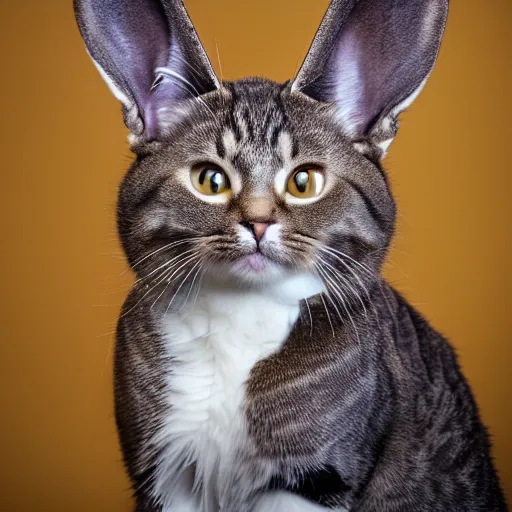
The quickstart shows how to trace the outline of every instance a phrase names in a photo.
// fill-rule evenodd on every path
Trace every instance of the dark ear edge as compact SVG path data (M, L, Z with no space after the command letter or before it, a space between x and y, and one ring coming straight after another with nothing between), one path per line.
M203 47L181 0L74 0L75 13L79 28L90 56L116 98L122 103L125 122L134 137L152 140L158 136L159 128L158 113L161 108L180 100L211 92L219 87L219 82ZM157 74L159 68L166 72Z
M298 91L305 92L310 84L321 78L322 71L326 69L330 56L343 29L349 16L358 0L332 0L329 5L319 26L302 64L292 85L292 92Z

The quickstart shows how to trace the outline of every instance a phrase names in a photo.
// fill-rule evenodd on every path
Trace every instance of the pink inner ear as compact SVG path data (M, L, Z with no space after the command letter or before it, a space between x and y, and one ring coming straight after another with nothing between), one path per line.
M332 2L305 63L304 77L302 69L297 78L303 92L320 101L335 101L339 108L339 117L347 133L354 138L368 136L384 118L395 116L410 104L432 69L440 45L447 13L447 0L360 0L347 15L347 2Z
M125 119L129 129L138 135L143 121L144 127L144 138L150 139L156 137L158 130L158 109L178 99L201 94L214 90L217 86L217 80L181 0L105 0L74 0L78 24L90 54L100 68L110 87L125 106ZM174 76L163 81L156 87L152 87L155 79L155 70L160 67L172 69Z
M361 54L361 49L354 33L350 33L340 42L338 50L335 54L336 61L334 68L333 79L335 83L335 91L334 95L338 105L339 116L343 123L345 129L352 135L356 135L364 130L365 120L363 105L365 96L363 88L364 84L362 77L360 66Z
M157 137L160 131L165 132L167 128L181 117L178 103L183 100L198 97L206 91L201 89L200 81L205 79L197 69L188 64L185 56L176 37L172 35L170 39L170 48L166 66L155 66L154 73L155 79L147 97L144 109L145 131L145 138L151 140Z

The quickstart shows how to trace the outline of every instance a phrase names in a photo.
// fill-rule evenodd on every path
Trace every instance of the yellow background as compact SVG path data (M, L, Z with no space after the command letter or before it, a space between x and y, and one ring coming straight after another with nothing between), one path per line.
M122 469L113 419L111 380L112 335L119 307L131 282L115 236L116 187L131 159L118 105L88 59L73 18L71 0L4 1L0 3L1 135L0 263L2 268L0 321L1 345L0 363L1 445L0 509L10 512L113 512L130 511L129 485ZM446 35L436 67L427 86L411 110L402 117L401 129L386 162L400 210L398 234L387 271L389 278L454 343L494 440L496 460L509 495L512 499L512 384L510 231L511 185L510 151L512 146L510 97L512 2L508 0L452 0ZM283 81L296 73L327 5L327 0L187 0L186 4L217 70L216 41L225 79L259 74Z

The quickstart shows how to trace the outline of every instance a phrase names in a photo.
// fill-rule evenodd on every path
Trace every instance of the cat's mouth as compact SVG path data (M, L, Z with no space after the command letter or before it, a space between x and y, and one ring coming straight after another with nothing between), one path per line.
M271 279L279 278L283 273L284 269L280 264L259 250L241 256L230 265L229 272L231 275L243 281L249 280L251 282L255 280L258 282L265 282Z
M270 265L273 265L273 262L259 251L244 256L237 261L237 264L242 266L246 268L247 270L255 272L263 272L268 269Z

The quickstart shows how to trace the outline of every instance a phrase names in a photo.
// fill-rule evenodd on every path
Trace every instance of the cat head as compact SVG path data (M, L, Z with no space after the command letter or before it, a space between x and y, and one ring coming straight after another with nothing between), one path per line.
M220 83L180 0L74 0L78 24L92 58L121 105L136 158L120 188L118 208L119 232L130 263L141 278L179 283L192 282L202 273L247 285L261 285L300 272L316 273L326 284L350 286L365 270L378 271L391 239L395 222L395 205L380 162L397 131L397 116L415 99L431 71L438 52L447 15L447 0L332 0L298 76L283 85L257 78Z

